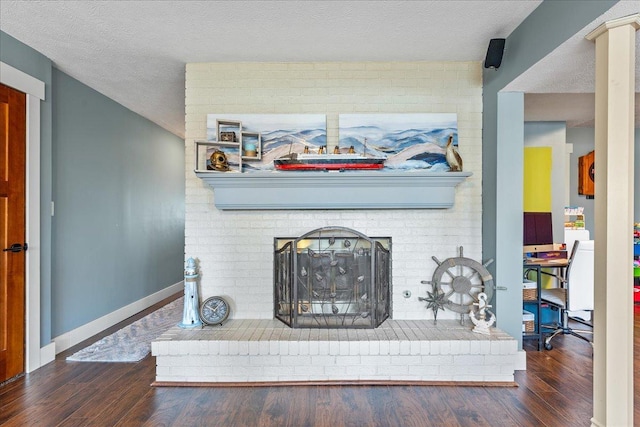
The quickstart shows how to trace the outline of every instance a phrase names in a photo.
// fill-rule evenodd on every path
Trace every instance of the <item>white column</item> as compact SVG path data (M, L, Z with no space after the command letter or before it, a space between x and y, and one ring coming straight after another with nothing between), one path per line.
M586 36L587 40L595 40L596 46L595 179L595 229L597 230L595 272L594 349L593 369L594 385L594 404L592 426L633 426L633 324L633 300L632 283L634 184L634 148L635 32L640 26L640 14L604 23Z

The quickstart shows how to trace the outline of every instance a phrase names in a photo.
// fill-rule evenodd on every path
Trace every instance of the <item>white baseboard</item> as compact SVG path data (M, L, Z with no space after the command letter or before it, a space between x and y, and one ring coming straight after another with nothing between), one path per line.
M115 311L77 328L54 338L55 348L55 355L93 336L118 323L140 312L162 300L180 291L183 287L183 281L179 282L153 294L132 303Z
M55 360L55 344L56 343L52 342L40 348L39 347L32 357L30 357L25 366L25 372L30 373L51 362Z
M56 351L56 346L55 341L45 346L40 349L40 366L43 366L55 360Z
M516 356L515 368L513 369L518 370L525 370L526 372L526 351L523 350L519 350Z

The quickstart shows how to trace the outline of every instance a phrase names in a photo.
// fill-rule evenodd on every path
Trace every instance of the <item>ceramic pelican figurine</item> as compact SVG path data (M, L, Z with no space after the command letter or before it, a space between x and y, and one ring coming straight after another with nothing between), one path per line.
M450 167L450 171L463 171L463 163L462 159L457 150L453 145L453 135L450 135L448 142L446 146L446 160Z

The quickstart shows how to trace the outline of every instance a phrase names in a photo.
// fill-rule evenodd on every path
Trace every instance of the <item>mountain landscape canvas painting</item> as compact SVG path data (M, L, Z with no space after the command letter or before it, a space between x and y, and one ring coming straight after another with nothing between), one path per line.
M415 170L448 171L449 167L445 157L446 145L451 136L455 147L458 143L457 118L456 113L414 113L412 114L340 114L339 119L339 147L341 152L347 152L350 147L354 147L355 151L370 156L386 156L384 170Z
M326 116L322 114L221 114L207 114L207 140L215 141L217 137L216 120L242 121L242 132L260 133L262 142L262 155L260 160L252 161L243 161L242 166L243 172L248 172L274 169L273 160L291 153L303 153L306 146L312 152L317 152L319 148L327 146Z

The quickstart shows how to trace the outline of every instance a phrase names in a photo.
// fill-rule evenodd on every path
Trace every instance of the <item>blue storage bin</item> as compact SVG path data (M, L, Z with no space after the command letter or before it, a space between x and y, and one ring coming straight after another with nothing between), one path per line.
M541 305L541 324L555 324L560 322L560 311L556 308L545 305Z
M559 310L551 307L543 303L540 308L541 324L554 324L559 323L560 319ZM528 303L525 301L523 305L523 309L532 313L535 315L537 311L535 303Z

